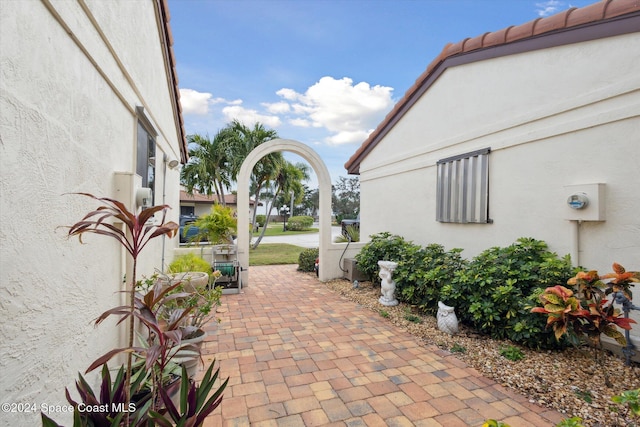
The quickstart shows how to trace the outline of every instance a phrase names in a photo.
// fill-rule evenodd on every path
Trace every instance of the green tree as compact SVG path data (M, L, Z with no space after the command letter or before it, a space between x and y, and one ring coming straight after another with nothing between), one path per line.
M219 195L219 203L225 205L224 190L230 188L232 181L230 170L231 159L228 149L229 140L233 137L228 127L221 130L211 140L208 136L202 136L198 134L189 135L187 138L189 146L189 161L181 171L181 181L189 194L193 194L194 189L201 194L211 195L215 194Z
M272 184L276 187L270 200L266 200L266 210L267 214L265 224L260 234L252 248L256 249L264 236L270 218L269 214L275 205L277 200L282 196L281 204L292 202L290 193L293 192L294 196L294 201L298 196L301 201L304 196L304 190L302 182L309 179L309 166L303 163L298 163L294 164L285 160L280 166L274 176Z
M232 180L236 181L243 162L254 149L260 145L271 140L278 138L277 131L265 128L261 123L257 123L251 128L236 120L234 120L227 126L233 136L228 141L228 149L232 154L229 165L230 169L229 173ZM264 187L272 180L284 161L282 153L278 152L268 154L258 161L252 170L250 190L257 204L260 199L260 195ZM251 220L252 225L256 223L256 218L257 210L254 210L253 216Z
M296 210L296 214L300 214L310 216L315 218L319 209L319 189L309 189L309 187L303 184L304 191L304 195L302 199L295 208Z
M332 200L333 210L336 216L339 221L344 218L351 219L355 219L359 213L360 203L360 186L358 177L347 178L343 177L339 177L338 181L332 187Z

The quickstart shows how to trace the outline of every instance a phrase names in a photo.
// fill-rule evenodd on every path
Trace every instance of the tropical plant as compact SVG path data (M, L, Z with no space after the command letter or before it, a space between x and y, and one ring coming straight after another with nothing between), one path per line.
M182 330L182 339L191 338L205 325L215 318L215 308L219 306L222 294L222 287L218 286L209 285L202 287L196 287L194 291L189 292L187 297L174 298L164 304L160 316L171 325L176 318L181 318L182 320L178 327ZM180 282L178 285L169 295L185 293L184 282ZM211 273L212 284L221 276L221 272L217 270ZM182 316L185 311L189 314L186 317Z
M224 191L231 186L232 178L229 172L229 164L233 161L228 147L235 134L227 127L216 133L213 139L198 134L188 135L187 139L189 147L189 162L181 169L181 181L190 195L195 190L202 194L211 195L218 194L218 203L225 204Z
M275 201L282 195L284 197L292 192L302 198L304 195L304 189L301 182L309 179L309 168L306 164L300 163L295 164L285 161L279 165L273 176L273 183L276 187L271 200L267 200L266 207L266 212L271 212L274 206ZM266 231L270 216L267 214L265 225L260 234L252 246L252 249L256 249L259 245Z
M345 229L346 235L342 234L338 235L334 240L335 243L355 242L359 242L360 238L360 232L359 227L352 225L348 225Z
M235 181L244 161L253 150L259 146L271 140L278 138L278 133L274 130L265 128L264 125L258 122L251 128L237 120L233 120L227 127L233 135L230 139L228 147L231 154L232 152L229 172L231 177ZM251 191L254 196L254 200L258 203L263 190L274 178L278 170L285 160L280 152L267 154L256 163L252 171L251 178ZM256 223L257 210L254 209L251 221L252 225Z
M136 402L128 402L125 390L125 373L124 366L121 366L113 380L108 365L104 364L102 370L100 388L99 392L95 393L85 378L81 374L76 382L76 388L84 407L101 408L101 411L80 411L79 402L72 399L70 393L66 392L67 401L74 407L73 420L73 426L112 426L117 427L121 426L124 420L125 413L129 413L129 426L141 426L146 422L151 404L151 394L146 394ZM61 427L57 423L43 413L41 415L43 427ZM139 377L139 383L133 384L133 388L138 388L143 377Z
M124 204L116 200L108 198L99 198L89 193L75 193L91 198L100 202L101 206L85 215L83 219L70 227L68 231L68 237L78 236L81 243L83 234L89 233L107 236L117 240L127 251L133 260L132 273L132 278L128 286L128 305L125 310L130 318L128 333L128 347L133 348L135 327L133 317L136 303L137 263L138 257L150 240L157 237L166 235L170 237L174 237L179 227L175 222L165 222L168 205L156 206L143 210L137 215L129 211ZM132 364L132 355L130 351L127 356L127 367L125 373L125 383L124 387L127 405L130 401L130 387ZM159 225L155 225L154 221L150 221L156 213L163 213ZM110 223L111 220L116 220L124 224L125 230L121 229Z
M116 325L129 321L127 347L113 349L98 358L87 368L86 373L102 366L102 382L99 400L81 375L77 385L83 404L116 402L123 410L123 414L107 414L106 418L93 418L80 415L79 404L72 400L66 389L67 400L75 406L74 426L92 426L96 425L123 426L141 425L149 416L154 417L166 410L159 406L161 401L166 405L165 397L172 393L165 380L165 374L173 369L171 365L178 351L191 350L191 346L182 343L182 332L179 327L193 308L187 308L164 324L159 320L159 314L170 301L190 297L189 293L173 292L181 283L163 286L152 279L137 282L137 260L141 252L152 238L165 235L174 236L179 226L172 222L164 222L168 206L155 206L136 214L131 212L119 201L107 198L100 198L84 193L77 193L98 200L101 204L97 209L88 213L82 220L69 227L68 236L78 236L81 242L84 233L92 233L114 238L128 251L133 261L132 278L127 286L128 304L105 311L95 322L96 326L111 316L120 317ZM112 358L122 353L127 354L127 364L122 366L112 382L107 364ZM219 406L219 399L195 407L196 417L188 416L194 426L202 413L210 413L212 405ZM150 385L149 400L132 401L132 394L142 390L143 384ZM133 347L134 332L141 328L147 331L141 346ZM42 414L43 426L57 426L53 420ZM159 223L150 220L158 211L163 214ZM225 381L216 392L220 397L227 383ZM133 376L134 356L139 370ZM124 229L113 225L115 221L124 223ZM135 291L140 288L147 290L144 295ZM191 394L180 397L192 399ZM135 412L129 413L134 404Z
M560 285L547 288L539 297L543 307L534 307L530 312L543 314L547 316L547 325L553 329L556 339L566 336L575 345L580 344L584 338L595 348L601 348L601 335L606 335L615 340L622 346L626 345L626 340L624 336L617 328L629 330L634 320L623 316L619 309L615 308L613 302L606 299L607 295L620 292L630 299L631 295L630 286L640 281L640 272L628 272L620 265L614 262L613 267L614 273L599 276L597 271L579 272L566 283L576 288L576 293L572 290ZM602 280L613 279L606 283Z
M231 208L218 204L214 204L210 213L199 217L196 221L185 226L185 233L192 227L197 227L198 233L190 239L191 243L206 240L212 244L228 243L233 240L233 235L237 230L237 221Z
M214 360L207 370L199 386L194 383L189 381L185 367L183 366L180 390L180 407L176 408L169 393L165 389L160 389L160 395L166 408L165 415L155 411L150 411L150 418L154 420L158 425L163 427L184 426L201 426L204 422L205 418L215 410L221 403L223 398L222 393L226 386L229 380L228 378L209 396L219 376L219 368L213 373Z

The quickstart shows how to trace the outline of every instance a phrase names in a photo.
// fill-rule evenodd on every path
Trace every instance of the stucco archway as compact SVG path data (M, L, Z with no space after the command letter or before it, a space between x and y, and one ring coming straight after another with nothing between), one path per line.
M249 217L249 189L251 173L256 163L266 155L274 152L287 151L301 156L310 164L317 176L319 187L319 254L325 254L331 243L331 179L325 164L316 152L308 146L297 141L285 139L275 139L256 147L247 157L241 167L238 177L237 207L238 235L237 239L238 251L238 260L243 269L241 273L243 286L247 286L249 282L249 246L250 242ZM329 271L327 263L320 263L319 278L324 281L329 279Z

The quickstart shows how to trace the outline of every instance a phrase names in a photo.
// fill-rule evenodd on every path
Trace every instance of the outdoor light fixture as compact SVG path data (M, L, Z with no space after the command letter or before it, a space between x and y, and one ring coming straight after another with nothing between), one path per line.
M165 165L166 163L170 169L174 169L179 166L179 161L175 159L168 160L170 159L168 157L165 153L164 158Z

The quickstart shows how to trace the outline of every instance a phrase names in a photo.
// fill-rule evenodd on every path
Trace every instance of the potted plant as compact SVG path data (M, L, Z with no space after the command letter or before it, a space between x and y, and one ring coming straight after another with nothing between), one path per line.
M177 325L182 335L181 343L190 347L178 350L176 362L186 366L189 375L193 376L197 368L201 349L207 334L204 327L215 318L215 312L220 303L223 288L215 286L215 280L221 276L220 271L214 271L210 277L211 283L200 284L196 286L188 280L175 282L176 286L168 295L188 295L173 298L164 305L161 315L162 319L168 324L173 324L180 319ZM190 273L176 273L172 276L178 280L182 275ZM197 348L195 355L191 348Z
M220 370L213 372L214 362L209 367L199 385L191 381L183 366L179 382L169 386L165 384L163 377L176 357L177 353L188 345L182 342L183 332L179 326L194 308L189 306L168 322L162 323L158 316L167 304L177 299L190 297L189 293L173 292L180 284L174 284L164 287L157 282L144 295L138 292L137 269L138 256L151 239L165 235L174 236L178 228L177 224L165 221L168 205L156 206L144 210L137 214L128 210L122 202L108 198L99 198L87 193L78 193L100 202L100 206L86 215L82 220L69 227L68 236L83 236L86 232L115 238L130 255L133 262L133 273L127 289L128 301L126 305L113 308L103 313L96 321L96 326L111 316L119 317L118 325L128 323L128 343L127 347L110 350L91 364L86 372L102 367L102 380L99 392L94 392L85 379L80 375L76 385L82 403L75 402L67 389L66 398L74 408L73 426L107 425L128 426L147 425L149 420L156 425L180 425L201 426L206 418L221 402L227 379L211 394ZM127 355L127 362L121 366L115 378L111 376L107 363L115 356L123 353ZM131 397L144 381L150 381L152 391L148 397L134 403ZM82 407L105 404L112 410L108 412L85 412ZM134 346L135 330L147 331L143 338L147 342L142 346ZM59 425L42 412L43 426L54 427ZM171 399L172 391L180 388L180 405L176 406ZM134 364L144 359L139 372L134 376ZM162 215L159 222L151 220L157 212ZM114 226L113 222L123 223L124 228Z
M209 263L200 257L192 253L187 253L176 257L167 268L167 275L162 275L158 278L166 286L172 283L182 282L185 291L194 293L196 289L210 284L210 280L209 273L211 273L211 267Z

